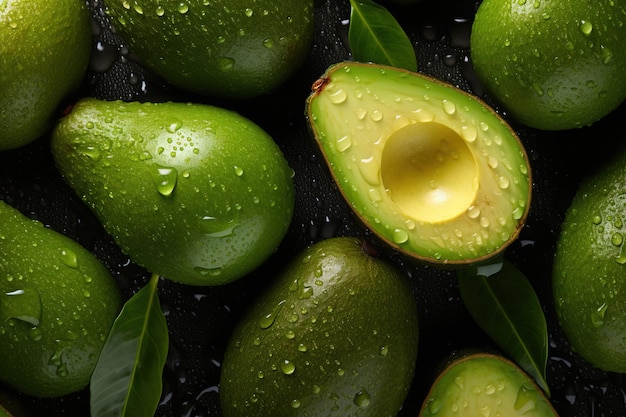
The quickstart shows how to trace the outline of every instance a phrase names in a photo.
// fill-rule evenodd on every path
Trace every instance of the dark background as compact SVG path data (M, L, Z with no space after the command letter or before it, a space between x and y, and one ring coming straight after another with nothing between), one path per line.
M170 352L164 372L164 391L156 416L221 416L218 391L221 360L231 329L254 296L291 257L306 246L327 237L344 235L365 237L380 248L381 255L405 270L414 287L420 314L420 349L414 383L400 416L416 416L437 371L437 366L454 351L470 348L488 349L495 348L489 338L476 326L461 302L454 272L417 264L379 244L352 214L335 187L309 131L304 114L304 102L314 81L333 63L351 58L347 41L349 0L316 0L316 36L308 58L293 78L272 94L243 102L219 101L178 91L145 70L120 38L111 31L99 0L90 0L94 18L94 45L92 63L79 96L92 96L104 99L153 101L174 100L203 102L234 109L263 127L281 147L295 172L296 208L291 228L279 250L257 271L232 284L219 287L190 287L161 280L159 293L171 333ZM436 77L481 97L509 121L526 147L533 171L533 199L527 224L518 239L507 251L505 256L526 274L540 297L549 325L549 356L547 374L553 405L562 417L592 417L624 416L626 394L623 375L603 372L594 368L572 352L554 317L550 284L552 260L561 222L581 178L611 155L623 139L618 123L624 116L624 106L590 128L558 132L543 132L517 125L496 102L486 95L472 70L468 41L471 25L479 0L424 0L410 7L379 1L395 15L415 45L420 72ZM94 217L59 177L50 156L47 136L19 150L0 152L0 197L30 216L73 238L93 252L116 277L126 298L142 287L150 276L122 254ZM87 390L59 399L38 399L20 396L33 415L60 416L89 415Z

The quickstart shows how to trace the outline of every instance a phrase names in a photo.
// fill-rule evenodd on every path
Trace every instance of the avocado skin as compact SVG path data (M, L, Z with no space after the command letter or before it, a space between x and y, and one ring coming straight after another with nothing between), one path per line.
M53 126L59 106L79 88L88 65L91 52L91 24L89 12L84 1L78 0L56 0L37 2L20 0L0 3L0 92L0 150L13 149L29 144L49 131Z
M105 9L112 18L112 23L144 65L177 87L196 93L232 99L250 98L271 92L284 82L303 64L312 43L314 25L313 0L257 0L242 2L223 0L202 1L194 0L183 2L176 0L157 1L153 0L128 2L124 0L107 0ZM137 5L141 6L141 13L137 12Z
M279 147L268 134L250 120L232 111L212 106L187 103L150 103L107 101L86 98L81 100L54 130L51 144L54 160L65 181L92 210L122 250L137 264L168 279L192 285L218 285L238 279L255 268L275 251L289 227L294 206L293 173Z
M106 337L121 307L121 295L115 281L107 269L88 251L75 241L27 217L5 202L0 200L0 283L0 298L21 289L32 302L32 294L38 294L40 301L40 322L36 325L14 317L13 313L31 316L39 308L29 301L9 310L0 308L0 379L9 386L25 394L42 397L57 397L75 392L87 386ZM36 340L31 336L40 331Z
M418 320L414 296L404 276L391 266L366 254L359 239L347 237L325 239L309 247L292 261L244 316L233 332L224 357L220 391L222 407L225 417L254 416L395 416L403 403L413 376L418 346ZM293 374L285 365L294 364Z
M429 417L434 416L443 417L465 415L482 415L488 409L492 414L505 416L520 415L531 417L559 417L544 393L535 383L519 366L497 353L473 352L451 359L441 371L432 385L420 410L419 417Z
M506 109L514 119L530 127L546 130L564 130L589 126L610 113L626 98L626 53L623 45L626 40L626 26L623 21L626 4L609 0L585 0L570 2L553 0L535 1L517 1L483 0L477 10L471 32L470 45L472 61L478 77L489 91Z
M623 148L602 167L597 168L582 181L565 215L555 253L552 281L556 312L561 326L569 339L572 349L596 367L613 372L626 373L626 262L623 237L626 233L622 225L626 218L626 152Z

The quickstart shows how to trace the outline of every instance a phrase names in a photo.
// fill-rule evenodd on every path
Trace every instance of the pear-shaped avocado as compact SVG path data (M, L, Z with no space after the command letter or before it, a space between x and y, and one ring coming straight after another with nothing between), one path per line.
M52 128L58 108L80 85L88 65L91 49L91 24L89 11L84 0L52 0L35 2L26 0L0 1L0 87L0 150L17 148L35 140Z
M435 380L423 403L419 417L492 416L521 417L559 417L544 393L527 374L513 362L497 354L483 353L471 353L451 360Z
M404 275L390 265L368 254L367 246L357 238L337 237L321 241L309 247L293 260L244 316L233 333L224 357L220 390L222 408L226 417L256 416L261 417L288 416L363 417L394 416L403 404L413 377L418 345L418 320L415 299Z
M283 238L290 223L294 204L293 173L280 149L270 136L250 120L232 111L206 105L186 103L150 103L107 101L85 98L58 124L53 133L52 150L55 161L65 180L94 212L120 247L133 261L154 273L175 281L195 285L222 284L239 278L257 267L273 253Z
M65 395L86 387L108 333L119 311L121 299L117 285L107 269L89 252L73 240L28 218L5 202L0 201L0 306L0 380L15 389L34 396L51 397Z
M309 51L313 39L314 19L313 0L256 0L247 2L227 0L106 0L106 11L112 18L112 23L144 65L173 84L189 91L234 99L249 98L270 92L282 84L301 66Z
M351 207L368 228L393 247L413 257L435 264L462 264L480 261L499 253L517 236L525 221L530 205L531 183L529 162L524 148L511 128L484 103L452 86L416 73L379 65L347 62L332 66L315 84L307 103L308 117L312 130L340 190Z
M555 308L559 321L571 344L572 349L598 368L613 372L626 373L626 247L624 223L626 219L626 150L623 149L603 166L590 173L580 184L563 221L554 260L552 280Z

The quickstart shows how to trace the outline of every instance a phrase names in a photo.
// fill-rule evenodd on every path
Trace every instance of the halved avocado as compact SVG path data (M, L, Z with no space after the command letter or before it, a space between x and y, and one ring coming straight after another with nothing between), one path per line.
M500 253L517 237L528 215L531 196L531 171L526 152L517 135L505 121L481 100L455 87L424 75L388 66L353 62L344 62L332 66L314 83L306 104L309 124L341 193L357 215L369 229L394 248L417 259L439 265L476 263Z
M493 416L520 417L558 417L557 413L544 393L528 375L517 365L506 358L497 354L479 352L463 355L450 361L434 382L421 407L419 417Z

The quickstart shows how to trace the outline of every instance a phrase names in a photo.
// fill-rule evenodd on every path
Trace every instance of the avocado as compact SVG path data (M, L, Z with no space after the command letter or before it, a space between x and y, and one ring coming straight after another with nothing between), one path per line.
M54 0L39 2L16 0L0 2L0 96L0 150L14 149L29 144L45 134L52 128L60 106L77 90L81 84L89 62L92 36L90 15L84 0Z
M105 266L93 255L74 240L27 217L4 201L0 201L0 298L0 380L15 390L38 397L57 397L77 391L87 386L105 340L121 306L121 297L117 284Z
M133 261L151 272L174 281L192 285L218 285L238 279L258 266L275 251L290 226L294 203L293 173L279 147L267 133L250 120L233 111L209 105L188 103L150 103L111 101L83 98L58 124L53 131L51 147L54 160L64 179L95 214L119 246Z
M482 261L503 251L518 235L528 214L531 195L531 172L525 149L512 129L482 101L450 85L420 74L392 67L354 62L346 62L331 66L313 86L313 90L307 101L307 116L314 136L342 195L356 214L370 230L395 249L417 259L436 265L464 264Z
M191 92L233 99L251 98L272 92L288 79L303 63L312 44L314 27L313 0L254 0L245 2L226 0L105 0L105 11L112 19L112 25L128 44L133 53L139 57L142 64L174 85Z
M477 76L489 92L504 106L514 119L530 127L547 130L564 130L591 125L611 112L626 98L626 53L626 27L624 20L626 5L623 1L605 0L566 1L552 0L483 0L477 10L471 30L470 43L471 59Z
M515 363L498 354L480 352L460 356L451 360L435 380L423 403L418 417L489 416L559 417L557 413L543 392L528 375L523 372Z
M336 237L320 241L307 248L292 260L244 315L233 331L224 356L220 387L220 398L225 417L257 416L261 417L288 416L363 417L395 416L403 403L413 377L417 354L419 329L416 302L407 278L393 266L375 257L375 253L365 241L350 237Z
M607 371L626 373L626 253L624 239L626 232L624 225L626 218L626 149L621 149L614 157L588 174L580 184L566 212L557 243L552 274L552 284L556 314L573 350L593 365Z

